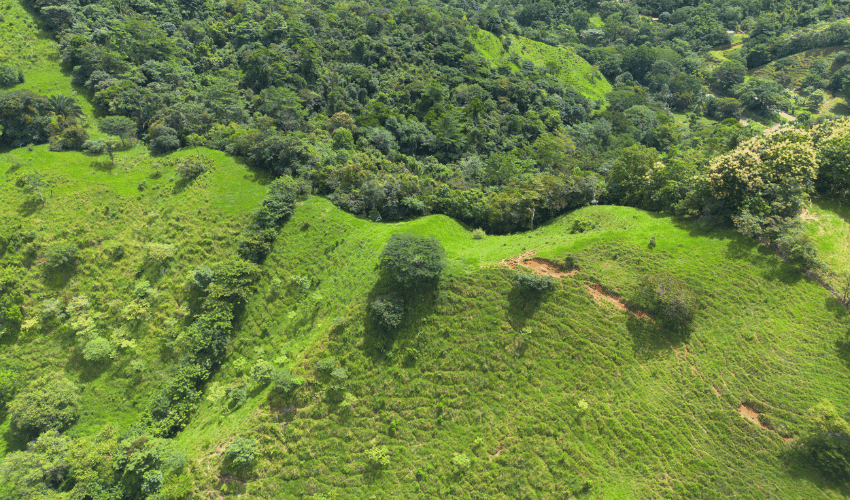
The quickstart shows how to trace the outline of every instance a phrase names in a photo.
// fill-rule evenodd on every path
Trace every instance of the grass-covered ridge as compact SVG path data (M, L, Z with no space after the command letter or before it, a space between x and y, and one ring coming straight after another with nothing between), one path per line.
M279 399L260 389L241 409L229 410L212 396L177 442L195 458L182 477L175 476L167 489L209 496L214 489L265 497L452 497L533 498L581 496L588 498L686 498L735 495L747 498L825 497L844 493L829 488L790 453L802 413L823 397L846 405L850 394L838 375L847 369L836 344L847 331L847 314L830 294L760 247L731 232L702 233L690 224L624 207L588 207L527 234L472 240L469 230L444 217L428 217L401 224L376 224L353 218L317 197L303 204L282 231L266 264L267 274L247 309L231 358L209 386L219 391L246 376L257 359L273 360L308 381L291 399ZM446 248L449 269L438 289L407 303L406 319L387 355L376 350L376 327L368 317L368 301L389 290L375 269L382 244L395 232L437 236ZM702 306L689 336L665 332L589 291L629 299L643 274L672 273L698 294ZM519 292L512 283L515 272L498 261L532 251L554 263L573 253L581 271L563 278L553 293L535 298ZM262 458L252 472L230 476L218 453L235 435L259 437ZM347 385L340 391L316 363L332 355L347 374ZM391 458L388 468L370 466L367 451L385 447ZM761 428L739 414L742 405L760 413ZM590 225L591 230L571 235L572 228Z

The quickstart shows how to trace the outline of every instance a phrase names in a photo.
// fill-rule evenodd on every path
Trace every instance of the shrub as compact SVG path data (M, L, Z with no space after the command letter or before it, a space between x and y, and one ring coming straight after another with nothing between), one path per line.
M292 377L288 370L284 368L280 368L272 371L271 380L275 391L285 394L289 394L303 384L304 379L300 377Z
M368 466L373 469L385 469L389 467L390 463L390 455L386 446L377 446L365 451Z
M7 65L0 65L0 87L10 87L24 82L23 73L13 66Z
M112 344L108 340L101 337L95 337L86 343L82 353L85 360L94 363L101 363L109 359L114 354L115 350Z
M207 287L213 282L215 276L213 271L208 266L202 265L193 270L189 280L189 286L201 292L206 291Z
M454 453L453 455L452 462L456 467L461 474L470 468L471 462L469 458L465 454L461 453Z
M386 244L380 258L380 262L382 269L386 270L397 283L403 287L410 288L430 283L438 279L445 266L444 258L445 252L439 241L433 238L428 238L407 234L393 234Z
M209 163L203 159L191 157L182 159L178 163L176 169L176 173L181 182L190 182L209 170Z
M339 390L344 389L348 378L347 369L340 367L338 367L331 371L331 381L330 388L334 390Z
M78 417L78 389L76 385L59 373L41 377L35 380L17 394L9 405L9 410L12 428L25 437L30 438L34 437L48 429L64 430Z
M160 125L152 128L147 136L149 149L154 154L165 154L177 150L180 146L180 142L176 130L170 127Z
M57 242L50 245L45 252L44 267L49 271L53 271L72 268L77 262L80 250L77 246L69 242Z
M250 378L256 385L263 386L267 384L271 381L273 368L275 367L271 363L261 359L256 362L252 367L250 373Z
M476 240L478 240L483 239L486 235L485 231L482 228L478 228L472 231L472 238Z
M107 151L108 147L108 143L103 140L86 140L82 145L82 150L94 154L101 154Z
M227 446L224 455L226 461L234 468L247 468L254 464L259 454L258 441L254 438L247 438L235 437Z
M699 307L696 295L683 283L671 275L663 274L654 274L645 276L633 304L639 309L652 315L656 321L660 322L668 329L681 331L688 330Z
M58 136L52 136L50 139L50 150L55 151L73 151L85 149L85 145L90 142L88 132L76 125L70 125L60 132Z
M234 409L242 407L247 401L248 393L248 389L243 379L240 379L228 386L225 390L225 401L227 406Z
M331 356L332 357L327 357L322 359L317 362L316 366L317 370L325 372L330 372L337 367L337 362L335 357Z
M516 276L514 281L516 286L520 289L527 292L538 293L554 289L557 281L556 278L528 273L521 273Z
M390 294L377 297L371 304L371 310L382 324L390 328L396 328L401 324L404 318L404 302L401 296L394 294Z

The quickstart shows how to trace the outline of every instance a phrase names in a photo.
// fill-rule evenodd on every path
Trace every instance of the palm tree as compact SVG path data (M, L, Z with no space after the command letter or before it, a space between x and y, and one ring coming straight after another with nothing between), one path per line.
M76 104L74 98L67 97L61 94L59 94L48 97L48 109L58 116L60 115L66 118L76 118L83 114L82 108Z

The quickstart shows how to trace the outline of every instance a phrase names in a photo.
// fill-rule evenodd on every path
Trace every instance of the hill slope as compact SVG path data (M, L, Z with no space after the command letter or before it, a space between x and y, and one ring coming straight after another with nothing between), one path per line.
M590 498L686 498L737 495L743 498L830 497L836 495L789 453L801 414L823 397L846 405L850 392L838 375L848 369L834 346L846 331L846 313L828 293L768 253L730 232L703 234L687 224L622 207L588 207L528 234L473 240L464 229L445 217L429 217L402 224L373 224L342 213L325 200L313 198L301 206L281 234L266 267L269 273L248 308L232 357L212 384L223 387L238 381L258 359L275 360L308 381L291 400L282 400L260 389L243 408L230 411L220 402L208 402L178 441L195 458L186 473L193 483L173 481L203 497L225 489L255 496L347 497L560 498L583 494ZM374 270L382 244L392 233L406 231L439 237L448 251L449 272L437 291L407 302L407 318L388 353L376 349L376 330L366 311L370 299L389 290ZM698 294L703 306L690 336L678 337L619 307L646 272L672 272ZM514 289L513 271L498 261L533 252L554 262L573 252L582 270L563 278L554 293L536 299ZM236 435L259 437L263 457L252 474L230 476L218 453ZM331 355L348 373L347 387L338 391L316 362ZM366 451L385 445L392 459L386 471L370 468ZM595 224L597 229L570 235L576 219ZM314 285L305 294L290 285L306 275ZM652 235L657 241L656 249L645 248ZM761 427L741 414L757 416Z

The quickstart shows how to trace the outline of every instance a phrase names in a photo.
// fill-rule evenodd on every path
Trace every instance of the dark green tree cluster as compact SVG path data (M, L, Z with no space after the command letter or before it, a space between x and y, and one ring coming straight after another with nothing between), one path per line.
M440 242L434 238L429 238L407 234L395 234L390 237L383 250L380 257L381 269L388 273L392 280L403 289L410 289L426 287L435 283L445 267L445 252Z

